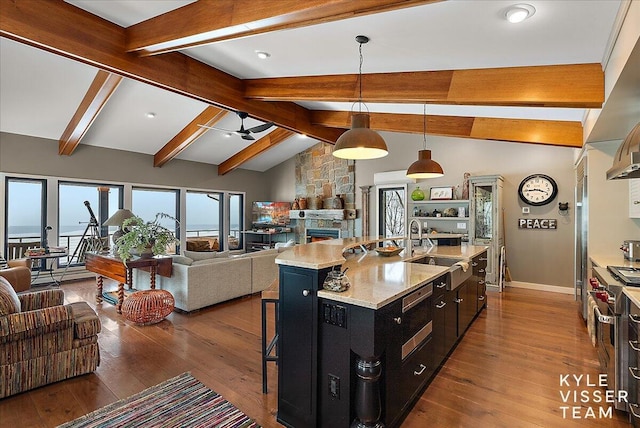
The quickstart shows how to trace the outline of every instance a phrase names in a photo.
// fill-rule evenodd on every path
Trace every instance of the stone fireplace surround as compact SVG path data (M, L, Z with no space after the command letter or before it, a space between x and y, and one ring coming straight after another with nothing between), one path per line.
M309 200L321 196L324 207L331 208L336 195L341 195L343 202L343 208L349 210L355 210L355 161L337 158L332 155L334 146L326 143L320 143L296 155L295 162L295 189L297 198L305 197ZM291 225L296 234L296 243L306 243L306 229L340 229L340 237L354 237L355 219L345 217L345 219L292 219Z

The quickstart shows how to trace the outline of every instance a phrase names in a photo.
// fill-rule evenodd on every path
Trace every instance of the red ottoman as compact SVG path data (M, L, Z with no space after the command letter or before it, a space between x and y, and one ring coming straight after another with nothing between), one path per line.
M173 311L175 302L172 294L165 290L156 289L137 291L124 300L122 307L122 315L128 320L138 324L148 325L157 323L161 321Z

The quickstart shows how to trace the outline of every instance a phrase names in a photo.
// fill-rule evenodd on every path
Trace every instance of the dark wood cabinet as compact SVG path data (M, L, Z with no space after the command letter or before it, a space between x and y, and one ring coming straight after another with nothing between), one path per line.
M280 302L279 309L280 333L278 347L279 362L278 379L278 422L290 427L315 427L317 422L317 371L318 363L317 354L318 350L317 341L318 316L317 289L326 276L328 268L320 271L280 265Z
M472 263L473 275L472 277L474 281L476 290L476 312L479 313L486 305L486 278L487 258L487 254L484 253L473 258Z
M457 337L462 336L471 323L476 314L477 291L473 276L472 276L456 289L456 297L455 301L458 307L457 312L458 312L457 321L458 319L457 328Z

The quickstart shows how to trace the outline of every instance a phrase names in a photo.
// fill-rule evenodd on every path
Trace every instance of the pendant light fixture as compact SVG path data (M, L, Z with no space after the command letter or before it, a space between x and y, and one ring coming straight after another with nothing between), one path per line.
M423 108L423 142L424 148L418 152L418 160L411 164L407 171L406 176L415 179L421 179L442 177L444 175L442 167L436 162L431 159L431 150L426 150L426 134L427 136L426 127L427 118L426 111L426 102Z
M359 98L358 102L359 106L358 112L352 112L351 121L351 128L340 136L336 142L333 153L333 156L344 159L374 159L386 156L388 152L386 144L383 138L376 132L370 129L370 117L368 113L362 113L362 107L363 103L362 98L362 66L363 62L362 49L362 45L367 43L369 40L368 36L358 35L355 40L359 43Z

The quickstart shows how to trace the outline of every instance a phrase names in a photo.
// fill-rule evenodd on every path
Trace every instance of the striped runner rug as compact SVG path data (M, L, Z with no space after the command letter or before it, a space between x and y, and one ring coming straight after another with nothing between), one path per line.
M160 427L164 428L177 427L260 428L257 424L238 409L218 394L208 388L189 373L182 374L125 399L116 402L69 422L59 426L59 428L122 427Z

